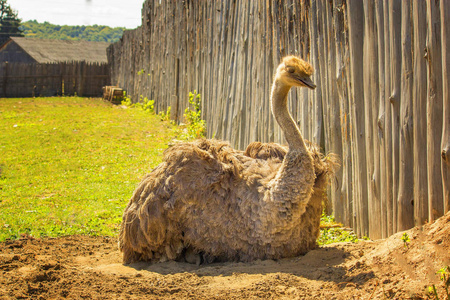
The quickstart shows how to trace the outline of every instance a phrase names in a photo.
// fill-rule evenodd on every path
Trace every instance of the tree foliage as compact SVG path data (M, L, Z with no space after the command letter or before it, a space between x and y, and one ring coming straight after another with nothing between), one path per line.
M118 41L121 37L125 28L119 27L113 28L101 25L82 26L55 25L48 22L39 23L35 20L23 22L21 28L26 37L45 39L74 40L99 41L104 42L110 42L110 43Z
M23 36L22 31L20 28L21 21L18 17L17 11L15 11L8 5L7 0L0 0L0 45L7 41L10 36Z

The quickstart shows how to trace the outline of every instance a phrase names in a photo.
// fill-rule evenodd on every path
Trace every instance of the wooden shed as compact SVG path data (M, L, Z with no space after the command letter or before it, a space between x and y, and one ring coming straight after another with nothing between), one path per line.
M0 47L0 97L20 97L66 95L95 96L102 96L102 86L110 85L109 65L107 59L106 49L111 44L104 42L74 41L68 40L49 40L18 37L11 37L5 44Z
M11 37L4 45L0 47L0 62L37 63L56 63L61 62L84 61L88 63L108 63L107 59L106 48L111 44L106 42L75 41L69 40L61 40L39 39L20 37Z

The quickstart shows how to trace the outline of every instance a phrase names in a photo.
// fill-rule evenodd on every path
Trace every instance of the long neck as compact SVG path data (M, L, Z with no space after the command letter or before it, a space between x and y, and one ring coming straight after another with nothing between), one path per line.
M300 216L305 212L313 191L315 177L313 160L305 145L304 141L296 124L289 113L287 105L287 97L290 87L275 79L272 89L271 101L272 111L277 121L284 133L289 146L289 150L279 168L275 177L270 181L268 191L265 195L265 209L270 216L263 216L268 220L273 220L271 217L275 211L278 217L285 222L270 222L266 224L266 231L271 233L282 232L298 227L301 220Z
M273 84L272 88L271 97L271 104L272 112L277 122L281 128L284 134L289 146L289 151L295 150L302 151L306 151L306 146L299 130L288 110L287 99L288 93L291 87L287 85L282 83L280 80L276 79Z

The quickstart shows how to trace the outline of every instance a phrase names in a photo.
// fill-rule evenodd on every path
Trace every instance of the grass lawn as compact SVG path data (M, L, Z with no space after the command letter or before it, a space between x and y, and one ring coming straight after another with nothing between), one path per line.
M168 122L162 122L160 117L139 108L124 108L112 105L99 99L72 97L56 97L52 98L26 98L22 99L0 98L0 242L10 238L14 239L25 233L37 237L79 234L117 236L123 211L134 190L144 175L148 173L161 162L163 152L171 140L181 131ZM318 241L320 245L341 241L350 241L354 242L358 240L353 233L334 227L334 218L323 215L322 220L323 229Z
M138 109L123 109L98 99L74 97L48 98L0 99L0 241L10 238L16 238L25 233L38 237L77 234L104 235L116 235L118 230L124 208L141 178L161 161L161 155L168 143L174 136L173 126L166 122L161 122L159 117Z

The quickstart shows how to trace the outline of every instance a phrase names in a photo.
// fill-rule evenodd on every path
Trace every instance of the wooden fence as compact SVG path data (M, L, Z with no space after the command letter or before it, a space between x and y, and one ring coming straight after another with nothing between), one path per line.
M12 63L4 62L0 64L0 97L25 97L44 96L67 95L91 96L102 96L102 87L110 84L110 74L109 65L105 63L67 62L43 64L35 63L31 64L21 63Z
M202 114L207 123L208 136L231 141L233 146L243 149L253 140L283 142L282 132L270 114L269 95L274 70L283 55L296 54L310 61L315 68L314 80L318 87L315 91L296 89L290 93L290 108L305 137L321 145L325 151L337 153L341 158L342 166L330 192L332 209L338 221L354 228L358 234L378 238L436 219L450 209L450 106L450 38L450 7L444 1L358 0L212 1L168 1L146 0L142 12L143 26L133 31L126 31L121 40L108 48L112 82L127 90L132 99L137 100L140 95L154 99L157 111L165 111L169 105L179 121L188 102L188 92L195 90L202 94Z

